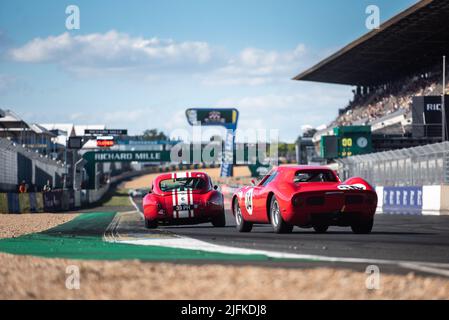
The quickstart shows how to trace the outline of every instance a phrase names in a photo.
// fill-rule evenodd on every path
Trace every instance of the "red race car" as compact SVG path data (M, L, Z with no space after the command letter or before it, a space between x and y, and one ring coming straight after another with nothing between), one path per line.
M373 188L363 179L356 177L342 182L334 171L326 167L312 166L287 165L273 168L257 185L239 188L234 194L232 200L232 211L235 217L238 231L243 232L251 231L253 224L271 224L276 233L290 233L294 226L306 228L313 227L316 232L321 233L326 232L329 226L351 226L353 233L370 233L373 225L373 220L377 205L377 195Z
M221 192L217 191L218 187L213 185L211 179L207 174L200 172L185 172L181 173L170 173L159 175L153 182L151 190L143 199L143 206L146 228L156 228L159 224L170 225L194 224L206 222L211 222L214 227L225 227L225 216L223 196Z

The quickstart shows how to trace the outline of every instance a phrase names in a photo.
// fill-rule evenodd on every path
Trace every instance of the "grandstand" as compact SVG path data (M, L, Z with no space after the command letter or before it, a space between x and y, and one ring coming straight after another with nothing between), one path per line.
M0 110L0 138L8 138L15 142L35 151L45 154L49 154L54 148L54 144L55 134L51 132L39 124L26 122L11 110Z
M64 171L64 164L60 161L56 161L48 157L17 144L9 139L0 138L0 168L0 191L5 192L16 192L19 184L23 181L30 186L33 186L36 191L40 191L45 184L49 181L54 188L58 188L62 187L62 182Z
M442 55L449 55L449 1L441 0L423 0L382 24L378 30L373 30L309 69L296 76L294 80L321 82L355 86L353 100L338 112L338 116L324 129L317 132L313 139L316 144L323 135L329 134L334 127L352 125L371 125L374 134L410 137L417 124L413 123L412 110L412 101L414 97L443 95L442 76ZM420 139L425 143L429 139Z

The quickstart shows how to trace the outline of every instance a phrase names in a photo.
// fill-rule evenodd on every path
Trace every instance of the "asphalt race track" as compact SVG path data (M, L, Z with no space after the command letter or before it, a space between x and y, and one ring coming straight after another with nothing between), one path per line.
M274 234L270 225L256 225L250 233L239 233L235 228L235 224L232 213L227 211L227 228L215 228L210 224L203 224L191 226L166 226L158 228L179 235L204 241L210 243L234 247L298 254L315 255L328 257L345 258L367 259L366 263L350 263L337 259L332 264L361 270L371 263L367 260L381 260L409 262L417 263L411 268L418 272L422 271L449 276L449 216L392 215L377 215L372 233L367 235L361 235L353 234L349 228L331 227L326 234L317 234L311 229L303 229L295 227L292 234ZM393 272L404 272L404 268L396 263L391 265L387 263L385 268ZM134 201L138 208L142 211L141 199L136 197ZM133 226L141 232L142 225Z

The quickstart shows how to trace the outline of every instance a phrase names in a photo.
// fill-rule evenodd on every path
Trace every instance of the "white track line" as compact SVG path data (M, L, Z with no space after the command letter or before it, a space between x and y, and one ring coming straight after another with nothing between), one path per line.
M383 259L350 258L342 257L335 257L318 255L300 254L281 252L241 248L219 245L196 239L174 234L175 238L163 239L158 238L150 239L120 240L120 236L117 232L117 224L112 229L112 237L108 237L107 240L108 241L138 245L155 246L204 251L209 252L228 254L255 255L263 255L271 258L286 259L311 260L319 262L333 262L346 263L373 264L394 265L411 270L429 273L437 275L449 277L449 263L437 263L414 261L393 260ZM130 201L142 218L144 216L130 195Z
M130 196L132 195L129 195L129 199L132 204L136 210L142 218L143 219L144 219L144 215L141 211L137 205L134 201L132 197Z
M415 261L390 260L382 259L349 258L341 257L335 257L316 255L290 253L241 248L218 245L192 238L177 235L177 238L165 239L148 239L122 240L118 237L114 236L117 242L130 244L152 246L158 246L183 249L196 250L218 253L229 254L254 255L263 255L271 258L286 259L311 260L321 262L333 262L348 263L371 264L397 265L409 269L449 276L449 270L437 269L440 268L445 268L449 269L449 264L441 263L431 263Z
M413 263L401 263L400 266L406 268L422 272L430 273L443 276L449 277L449 270L441 269L434 267L433 267L426 263L425 265Z

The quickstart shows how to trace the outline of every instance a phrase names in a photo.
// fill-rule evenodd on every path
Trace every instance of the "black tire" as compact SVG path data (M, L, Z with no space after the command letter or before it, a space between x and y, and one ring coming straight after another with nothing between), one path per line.
M211 222L214 227L222 228L226 226L226 222L225 213L223 210L223 212L216 216L212 218Z
M373 223L373 219L367 219L369 220L364 220L358 221L352 224L351 227L353 233L358 234L368 234L372 231Z
M249 232L252 230L253 224L250 222L245 221L243 218L240 207L238 203L238 200L235 200L234 203L234 212L236 223L236 227L239 232Z
M271 199L270 208L270 219L274 232L279 234L282 233L291 233L293 229L294 226L284 221L280 212L280 208L276 198L274 195Z
M158 225L157 221L153 220L145 219L145 227L148 229L154 229L158 227Z
M329 227L328 225L314 225L313 228L314 229L316 233L326 233Z

